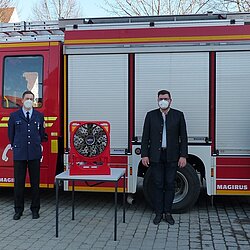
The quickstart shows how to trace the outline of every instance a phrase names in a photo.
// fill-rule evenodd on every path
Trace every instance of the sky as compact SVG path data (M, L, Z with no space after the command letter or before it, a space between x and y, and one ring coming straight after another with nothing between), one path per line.
M104 0L79 0L80 3L82 7L83 17L82 15L83 18L94 17L106 17L111 15L108 13L100 7L100 5L104 5ZM25 21L29 20L29 17L31 17L32 12L32 7L34 4L35 3L39 2L39 0L19 0L18 6L19 11L18 14L20 21Z

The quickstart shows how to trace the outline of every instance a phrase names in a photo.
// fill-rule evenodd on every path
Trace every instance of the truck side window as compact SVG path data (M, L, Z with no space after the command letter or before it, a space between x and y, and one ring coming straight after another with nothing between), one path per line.
M35 96L34 103L34 107L41 107L43 102L43 56L10 56L4 58L3 83L3 97L2 104L4 108L17 108L21 106L22 93L27 90L29 90L33 92Z

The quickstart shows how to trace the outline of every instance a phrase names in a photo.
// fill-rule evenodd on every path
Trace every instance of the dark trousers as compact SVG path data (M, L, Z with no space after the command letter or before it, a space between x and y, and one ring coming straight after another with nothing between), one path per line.
M162 149L161 154L160 161L159 163L151 162L152 174L153 181L154 185L154 196L153 200L154 204L154 209L156 214L171 213L173 200L174 200L175 190L175 179L177 171L178 163L176 162L167 162L167 151Z
M40 160L15 160L14 163L14 204L15 212L23 212L24 210L24 197L25 183L27 168L28 168L30 179L31 188L32 200L31 205L30 207L31 211L36 211L38 212L40 208L40 197L39 193L40 175Z

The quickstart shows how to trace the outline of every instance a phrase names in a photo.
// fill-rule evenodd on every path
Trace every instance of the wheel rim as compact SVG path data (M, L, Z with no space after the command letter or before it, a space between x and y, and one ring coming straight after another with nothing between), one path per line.
M174 203L178 203L179 202L185 198L188 192L189 187L187 179L182 173L178 171L177 174L175 184L175 194Z

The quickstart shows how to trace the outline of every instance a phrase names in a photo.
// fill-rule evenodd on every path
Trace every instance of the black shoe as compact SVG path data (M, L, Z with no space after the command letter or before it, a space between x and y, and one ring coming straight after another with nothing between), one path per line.
M166 217L165 218L167 222L171 225L174 225L175 223L175 222L171 214L166 214Z
M32 213L32 219L38 219L40 217L38 212L34 211Z
M19 220L21 218L22 214L22 212L16 212L13 217L13 220Z
M154 219L153 222L156 226L157 225L161 222L162 216L162 214L157 214Z

